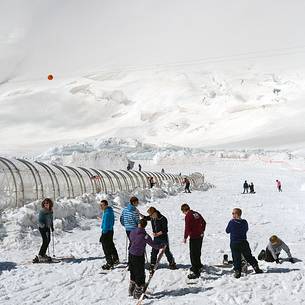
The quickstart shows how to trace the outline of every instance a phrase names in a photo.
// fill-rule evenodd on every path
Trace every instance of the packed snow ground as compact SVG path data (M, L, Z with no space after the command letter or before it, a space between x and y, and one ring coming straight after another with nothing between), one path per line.
M197 304L262 304L266 305L277 304L305 304L304 284L305 280L305 266L304 183L304 172L299 168L288 167L282 163L270 163L254 160L215 159L201 164L200 170L206 173L207 180L217 186L206 192L181 193L175 196L153 201L139 207L143 213L150 205L154 205L168 218L170 245L179 269L174 271L167 269L167 263L164 257L160 268L156 273L149 289L150 299L145 300L144 304L189 304L193 302ZM55 264L33 265L29 263L40 247L40 236L29 234L22 240L11 240L9 245L2 244L0 251L1 263L0 301L8 305L17 304L62 304L66 305L85 304L136 304L135 300L127 296L129 274L122 267L105 274L100 274L101 266L105 261L99 240L100 232L98 219L83 219L80 226L68 232L59 231L55 238L55 250L57 256L75 255L75 259L70 262ZM212 265L221 263L223 253L229 253L229 237L224 231L233 207L241 207L250 227L248 238L253 252L256 256L266 245L270 235L277 234L288 244L294 257L299 261L294 264L286 262L280 265L268 263L259 263L265 273L260 275L251 274L238 280L233 278L230 269L223 270ZM207 227L202 249L202 261L205 266L205 270L197 284L190 285L185 282L190 264L188 246L182 243L184 222L179 206L185 202L189 203L192 208L202 213L207 222ZM125 260L125 232L117 221L115 227L115 241L121 260ZM241 187L244 179L254 182L257 194L252 195L241 195ZM283 183L283 193L277 193L275 179L280 179ZM148 224L148 232L152 231ZM151 253L148 246L146 252Z

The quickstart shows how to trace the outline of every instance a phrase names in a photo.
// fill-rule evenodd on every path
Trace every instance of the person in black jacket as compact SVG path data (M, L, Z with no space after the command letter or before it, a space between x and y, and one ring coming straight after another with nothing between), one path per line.
M156 208L152 207L150 207L147 211L148 215L150 216L145 216L145 219L151 221L152 228L154 239L154 243L159 244L167 245L167 246L165 250L165 254L169 263L169 268L172 269L176 269L176 264L173 256L171 252L169 247L168 230L167 218L160 213ZM153 248L151 254L151 260L150 271L153 271L154 267L156 263L159 250L157 250Z
M246 193L248 193L249 189L249 183L248 185L247 181L246 179L243 185L243 194Z

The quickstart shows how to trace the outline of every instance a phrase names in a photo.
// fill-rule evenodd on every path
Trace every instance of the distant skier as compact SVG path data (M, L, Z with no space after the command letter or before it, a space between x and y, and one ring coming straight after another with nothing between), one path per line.
M277 180L276 180L277 186L278 191L281 192L282 192L282 188L281 181Z
M140 218L140 214L136 207L138 206L139 202L137 197L132 197L131 196L130 201L126 207L123 210L120 217L120 222L124 227L126 231L126 233L129 239L130 232L138 227L139 222Z
M142 169L142 167L140 163L138 166L138 170L141 171Z
M161 171L162 174L166 173L165 172L164 168L162 168Z
M190 181L186 176L183 181L183 182L185 185L185 191L183 192L187 193L191 193L190 188Z
M263 271L259 268L257 260L253 257L251 251L247 238L248 224L246 220L241 218L242 210L238 208L234 208L232 213L233 217L229 222L226 229L226 233L230 234L230 246L232 254L233 259L234 271L234 278L241 278L242 262L241 256L243 255L245 259L253 268L256 273L262 273Z
M243 185L243 194L248 193L249 187L249 183L248 185L247 181L246 179Z
M188 275L188 279L194 279L199 277L201 272L202 267L201 258L201 252L202 244L204 233L206 227L206 223L203 217L197 212L191 210L188 204L182 204L181 210L185 216L184 244L189 236L189 245L191 265L190 271L193 272Z
M169 268L172 269L176 269L176 264L173 256L171 252L169 247L168 230L168 222L166 217L153 207L150 207L146 212L150 215L143 218L149 221L150 220L151 221L152 229L155 243L161 245L161 244L165 245L166 244L167 246L165 250L165 254L169 263ZM156 263L159 250L153 248L151 254L151 258L150 271L153 271L154 268Z
M131 166L130 163L128 163L127 168L128 171L131 170Z
M254 186L253 182L251 182L249 186L250 193L254 194L255 193Z
M292 257L289 247L279 238L275 235L272 235L269 240L269 242L266 248L266 250L262 250L258 256L259 261L260 260L264 260L267 262L273 262L280 263L279 257L281 250L284 250L287 254L290 262L294 264L294 260Z
M42 239L42 245L39 252L39 255L34 258L33 262L35 263L52 261L51 257L46 255L46 252L48 248L49 244L51 240L51 231L53 232L54 231L53 220L53 203L51 199L49 198L45 198L42 202L41 206L42 208L39 213L38 219L38 223L39 229Z
M155 186L154 178L153 177L149 177L148 180L150 188L153 188L154 184Z
M112 207L108 206L108 201L106 200L102 200L100 204L100 207L102 211L102 215L101 229L102 233L100 238L105 256L106 260L106 264L102 266L102 269L107 270L111 269L113 266L119 263L119 259L117 251L113 241L113 235L114 233L113 228L115 220L114 215L114 213Z
M146 233L145 228L147 226L147 222L145 219L141 219L139 223L138 228L134 229L130 234L130 242L131 242L129 250L129 266L130 276L129 291L129 295L133 297L138 300L144 291L145 285L145 259L144 255L146 246L147 243L152 247L157 250L161 249L164 245L157 244L152 240L150 236Z

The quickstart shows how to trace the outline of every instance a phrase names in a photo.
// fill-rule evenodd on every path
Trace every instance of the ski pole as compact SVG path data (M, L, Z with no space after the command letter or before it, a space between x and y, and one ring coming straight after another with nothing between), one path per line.
M128 255L127 257L128 251L128 240L127 242L128 238L126 234L125 243L125 259L127 262L128 259Z
M55 257L55 244L54 235L54 231L52 231L52 238L53 252L53 257Z

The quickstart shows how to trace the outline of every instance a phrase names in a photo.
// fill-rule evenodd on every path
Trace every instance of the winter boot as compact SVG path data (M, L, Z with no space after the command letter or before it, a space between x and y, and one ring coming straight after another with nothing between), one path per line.
M129 296L133 296L136 285L136 283L134 281L130 280L129 284L128 293L129 291Z
M155 265L156 264L150 264L149 269L149 273L152 275L153 274L155 270L154 271Z
M228 265L229 264L228 260L228 256L229 255L225 254L223 256L223 265Z
M195 279L200 277L200 274L195 273L191 273L187 276L189 280L190 279Z
M241 277L241 271L237 270L234 270L234 277L237 279Z
M113 258L113 265L118 265L120 263L119 258Z
M139 286L135 284L135 288L133 293L133 297L136 299L139 299L143 293L144 291L144 285Z
M261 250L261 251L258 256L258 260L265 260L266 255L266 251L265 250Z
M260 274L258 273L263 273L263 270L260 269L258 265L254 266L253 267L254 271L256 272L254 273Z
M107 263L103 265L102 268L104 270L109 270L113 268L113 264Z
M174 270L178 269L177 268L176 264L177 263L173 262L169 264L169 269Z

